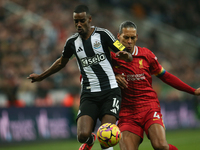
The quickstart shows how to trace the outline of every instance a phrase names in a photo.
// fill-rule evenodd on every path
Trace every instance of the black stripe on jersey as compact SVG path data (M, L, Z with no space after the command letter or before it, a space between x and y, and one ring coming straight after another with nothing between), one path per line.
M112 88L111 87L110 84L103 84L105 83L109 83L109 80L106 74L102 68L101 65L97 64L94 65L96 66L91 66L92 69L95 73L96 74L99 81L101 90L108 89ZM84 40L83 43L83 44L85 51L87 57L90 57L95 55L94 51L87 51L89 50L93 50L92 44L91 41L91 36L88 40ZM102 79L100 76L100 75L104 77ZM103 74L105 75L102 75Z

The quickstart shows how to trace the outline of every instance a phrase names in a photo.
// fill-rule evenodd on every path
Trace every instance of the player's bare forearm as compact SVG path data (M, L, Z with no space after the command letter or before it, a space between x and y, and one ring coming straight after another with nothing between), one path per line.
M67 62L65 63L64 63L62 58L60 58L56 60L47 70L43 72L40 76L42 79L42 80L55 73L59 71L63 68L64 68Z
M121 89L128 88L128 83L125 79L125 75L124 75L119 74L115 75L118 85Z
M69 59L63 59L62 57L58 59L48 68L48 69L39 75L34 73L29 75L30 76L26 78L31 79L32 84L33 82L37 82L41 81L46 78L55 73L59 71L63 68L64 68L67 63Z
M128 52L124 51L120 51L116 53L116 57L123 60L127 62L131 62L133 59L132 55Z

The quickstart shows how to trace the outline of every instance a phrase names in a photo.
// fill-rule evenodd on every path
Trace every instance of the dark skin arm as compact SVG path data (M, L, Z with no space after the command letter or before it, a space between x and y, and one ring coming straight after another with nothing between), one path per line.
M124 75L119 74L115 75L118 85L121 89L128 88L128 83L125 79L125 75Z
M31 79L31 83L38 82L39 82L53 74L59 71L63 68L64 68L66 64L67 64L69 60L68 58L63 58L62 56L56 60L49 68L39 75L40 74L35 74L35 73L28 75L30 76L26 78L29 79Z
M133 59L132 55L129 53L125 51L119 51L116 53L116 57L123 60L127 62L131 62Z

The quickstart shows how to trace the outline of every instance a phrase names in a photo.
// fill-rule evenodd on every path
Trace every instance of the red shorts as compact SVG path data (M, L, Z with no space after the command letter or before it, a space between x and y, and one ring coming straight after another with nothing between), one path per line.
M162 125L164 127L165 127L163 122L162 115L160 111L160 109L151 109L149 110L135 114L133 114L126 116L120 116L118 121L118 125L121 131L121 132L126 131L132 132L133 133L139 136L143 139L143 136L144 130L148 138L148 128L153 124L157 124L155 123Z

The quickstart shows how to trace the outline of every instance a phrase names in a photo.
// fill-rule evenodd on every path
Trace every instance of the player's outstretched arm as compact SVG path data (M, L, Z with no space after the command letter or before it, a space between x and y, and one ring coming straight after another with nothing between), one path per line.
M131 62L133 59L132 55L128 52L124 51L119 51L116 53L116 57L123 60L127 62Z
M31 83L37 82L41 81L51 75L57 72L63 68L64 68L67 63L69 60L68 58L63 58L62 56L54 62L48 69L39 75L34 73L29 75L30 76L26 78L31 80Z
M182 81L177 77L173 75L166 71L161 77L159 77L162 81L171 86L181 91L183 91L191 94L198 95L200 94L200 89L195 89L190 86Z

